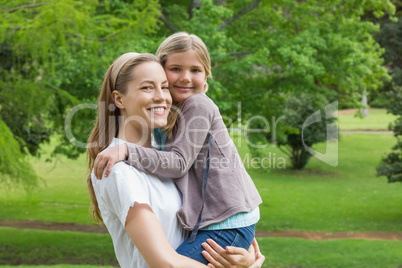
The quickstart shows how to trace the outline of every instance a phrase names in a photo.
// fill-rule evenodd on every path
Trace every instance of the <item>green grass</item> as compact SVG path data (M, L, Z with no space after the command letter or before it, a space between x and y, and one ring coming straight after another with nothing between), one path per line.
M362 240L354 240L350 239L344 240L327 240L315 241L291 238L261 238L257 240L266 258L263 267L307 267L311 268L315 267L364 268L396 268L402 266L402 242L398 241L370 240L372 241Z
M385 109L378 109L370 108L368 116L363 118L356 116L356 113L346 114L338 116L339 122L339 126L340 130L388 130L389 123L394 122L397 117L391 114L388 114Z
M264 230L283 230L290 229L295 230L344 231L402 231L402 214L400 207L402 200L400 184L388 184L385 177L376 177L375 168L384 152L394 144L395 140L391 134L378 135L362 134L356 134L347 136L342 136L339 145L339 163L337 167L332 167L312 158L306 170L272 169L268 172L264 170L253 169L249 171L257 186L264 202L260 207L261 213L261 220L257 225L257 229ZM279 151L271 147L271 155L282 156ZM321 150L322 144L316 150Z
M112 268L117 266L107 266L95 265L97 266L91 265L75 265L67 264L69 265L62 264L60 265L20 265L16 266L10 265L0 265L0 268L42 268L94 268L98 267L107 268Z
M83 155L76 160L71 160L60 156L51 162L45 162L46 154L39 159L33 158L31 161L37 173L42 179L39 188L28 195L20 188L12 189L0 188L0 204L2 208L0 211L0 219L21 220L34 219L42 221L59 222L70 222L82 224L92 224L93 222L88 212L89 204L89 200L86 183L86 168L85 155ZM44 148L45 152L49 150L49 145Z
M0 265L0 268L34 268L32 267L37 268L97 268L95 267L109 268L116 267L114 266L105 266L95 265L97 266L89 265L74 265L68 264L70 265L61 264L63 265L38 265L40 266L34 265L20 265L16 266L8 265Z
M375 177L375 169L381 157L396 142L391 134L372 135L366 134L354 134L352 135L343 135L339 144L339 165L335 167L328 166L313 157L305 170L297 171L289 169L282 169L272 168L268 170L258 169L248 170L255 182L264 202L261 206L261 220L256 227L261 230L281 230L286 229L305 230L340 231L401 231L402 214L399 205L402 201L399 185L386 183L385 177ZM39 190L27 195L22 190L4 191L0 194L0 219L22 220L27 219L34 219L49 222L69 222L81 224L93 224L92 220L88 213L88 206L89 202L85 180L86 175L85 164L85 157L81 158L75 161L62 159L55 163L47 163L43 161L33 160L36 169L46 182ZM281 152L271 147L271 159L281 157ZM244 155L248 152L242 145L240 149ZM322 144L315 149L323 151Z
M6 228L0 228L0 267L16 267L10 265L17 265L21 268L37 267L53 267L57 268L74 267L113 267L117 266L110 238L108 234L93 234L74 232L69 232L34 230ZM400 267L402 263L402 242L377 240L370 241L349 239L341 240L329 240L315 241L291 238L258 238L260 249L267 259L263 267L363 267L368 268L373 267ZM88 265L77 265L84 262ZM40 266L31 266L36 264Z
M113 246L109 234L100 234L60 231L51 231L8 228L0 228L0 265L6 264L10 265L29 264L51 265L58 264L77 264L100 265L118 265L114 253Z

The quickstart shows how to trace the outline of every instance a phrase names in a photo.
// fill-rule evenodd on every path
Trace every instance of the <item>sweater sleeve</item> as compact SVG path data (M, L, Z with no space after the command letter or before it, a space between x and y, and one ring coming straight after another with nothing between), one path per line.
M146 148L133 144L127 144L129 155L127 163L145 172L157 174L164 177L177 178L183 177L188 171L193 164L201 150L206 143L206 137L212 126L215 112L217 108L215 104L204 94L194 94L184 102L180 110L180 114L176 123L177 131L174 132L174 136L166 145L168 151L160 151L150 148Z

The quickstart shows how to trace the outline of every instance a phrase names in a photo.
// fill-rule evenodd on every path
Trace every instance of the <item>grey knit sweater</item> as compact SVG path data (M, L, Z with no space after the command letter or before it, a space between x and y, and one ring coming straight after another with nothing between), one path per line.
M142 147L132 144L128 144L129 156L127 163L145 172L175 179L175 183L182 194L183 204L177 215L183 228L187 230L192 230L197 221L202 205L201 189L206 156L208 151L207 136L211 132L212 138L210 150L210 166L203 213L200 228L222 221L240 212L249 212L257 207L262 201L260 196L252 180L244 167L240 157L223 121L218 108L209 97L204 94L194 94L185 101L180 110L180 114L171 138L166 140L166 151L159 151L155 149Z

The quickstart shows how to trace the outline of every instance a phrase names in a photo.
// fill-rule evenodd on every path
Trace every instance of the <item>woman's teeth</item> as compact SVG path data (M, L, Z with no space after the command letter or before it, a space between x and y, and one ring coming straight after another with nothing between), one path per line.
M153 112L155 112L159 113L164 111L164 108L160 107L156 108L153 108L149 109Z

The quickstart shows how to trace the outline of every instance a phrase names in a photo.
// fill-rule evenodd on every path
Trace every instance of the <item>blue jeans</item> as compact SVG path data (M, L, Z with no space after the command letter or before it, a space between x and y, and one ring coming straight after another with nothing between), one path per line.
M189 243L189 236L176 250L178 253L205 264L208 264L208 262L201 253L204 249L201 244L209 238L212 239L224 249L228 246L240 247L248 250L254 238L255 234L255 225L251 225L246 227L234 229L212 230L199 230L193 243Z

